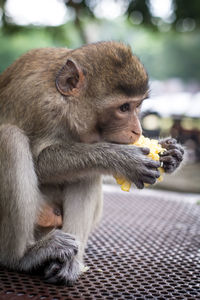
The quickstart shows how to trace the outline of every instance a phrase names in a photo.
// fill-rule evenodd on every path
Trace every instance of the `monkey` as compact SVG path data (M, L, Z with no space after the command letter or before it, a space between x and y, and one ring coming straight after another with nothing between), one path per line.
M72 285L81 274L84 251L90 233L100 220L103 202L101 174L116 174L124 176L142 190L144 183L153 184L160 175L158 169L161 163L146 157L149 152L148 148L127 145L136 141L142 133L139 117L140 108L144 99L148 98L149 90L148 75L142 63L132 52L131 47L119 42L110 41L85 45L77 49L57 48L49 48L33 49L19 58L0 75L0 265L22 272L31 272L41 267L44 280L50 283ZM175 139L168 138L159 141L166 151L160 159L166 172L172 173L182 162L184 150ZM60 207L62 212L62 220L59 228L49 228L40 219L41 208L48 204ZM41 229L46 226L47 231Z

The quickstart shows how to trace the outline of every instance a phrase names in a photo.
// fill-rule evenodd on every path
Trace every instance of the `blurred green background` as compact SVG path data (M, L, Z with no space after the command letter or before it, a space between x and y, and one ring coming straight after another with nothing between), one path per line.
M0 31L0 71L3 71L13 60L26 51L35 47L58 46L70 47L74 48L79 46L84 43L93 42L100 40L120 40L128 43L133 47L133 51L138 54L148 70L151 77L157 79L165 79L171 77L178 77L187 81L196 80L200 80L200 37L199 33L200 19L200 2L196 0L189 1L185 0L165 0L161 1L157 0L148 1L142 0L83 0L0 0L0 22L1 26Z
M151 82L152 98L144 104L141 116L145 135L153 137L172 135L186 146L187 151L184 168L176 174L176 182L172 176L167 179L158 187L193 192L200 192L200 68L200 0L194 0L109 0L4 0L0 0L0 73L18 57L29 49L41 47L65 47L74 48L86 43L102 40L117 40L130 44L134 53L138 55L148 71Z

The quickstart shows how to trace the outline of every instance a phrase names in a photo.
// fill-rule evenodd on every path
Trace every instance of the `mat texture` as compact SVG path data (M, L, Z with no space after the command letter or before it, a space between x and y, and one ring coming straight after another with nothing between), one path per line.
M74 287L57 286L46 284L37 276L20 274L0 268L0 300L31 299L37 300L44 299L48 300L71 299L164 299L200 299L200 206L181 201L181 196L173 202L166 194L155 196L138 193L134 197L134 193L116 192L105 192L104 216L99 226L90 238L86 252L85 265L90 268L80 279Z

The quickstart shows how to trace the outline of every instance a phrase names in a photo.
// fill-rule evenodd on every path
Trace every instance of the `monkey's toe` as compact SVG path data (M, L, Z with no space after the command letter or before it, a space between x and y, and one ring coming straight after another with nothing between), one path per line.
M64 285L72 286L77 280L80 274L81 274L80 265L78 261L74 258L73 260L64 262L66 263L61 264L57 262L52 262L45 270L45 282L53 284Z
M60 230L55 230L51 233L49 247L50 247L49 251L49 255L50 260L54 261L58 261L63 264L66 260L71 259L78 253L78 243L73 236ZM55 251L52 251L54 247Z
M44 273L44 278L47 280L52 277L58 273L62 266L61 263L54 261L56 262L52 262L45 268Z

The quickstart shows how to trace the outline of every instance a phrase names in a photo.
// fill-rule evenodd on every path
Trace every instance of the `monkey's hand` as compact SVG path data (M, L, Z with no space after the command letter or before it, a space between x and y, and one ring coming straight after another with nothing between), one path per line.
M118 159L117 161L115 157L115 163L117 176L121 175L128 180L132 182L140 189L144 188L144 184L154 184L159 176L160 178L160 173L158 169L160 166L160 161L156 161L149 158L145 155L148 155L150 151L149 148L143 147L119 145L117 153Z
M182 146L181 145L177 143L176 139L172 138L165 138L167 139L160 140L159 143L164 148L167 150L162 154L160 154L160 162L163 163L163 167L165 172L167 173L171 173L177 169L183 159L184 154L184 150Z

